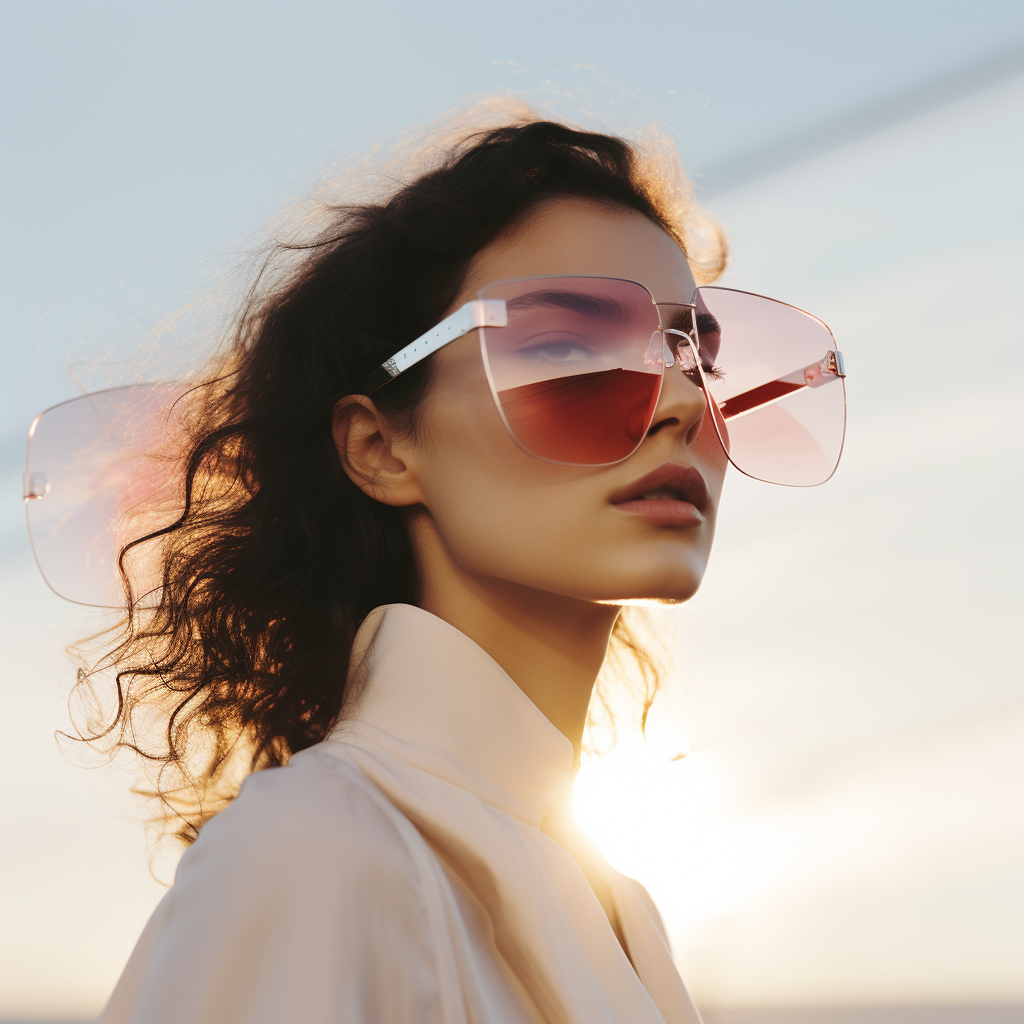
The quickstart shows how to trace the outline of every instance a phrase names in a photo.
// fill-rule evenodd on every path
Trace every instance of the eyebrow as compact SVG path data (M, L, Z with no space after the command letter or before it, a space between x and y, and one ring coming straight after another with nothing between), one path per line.
M506 301L506 308L509 315L526 312L539 308L552 308L565 309L597 318L621 322L627 322L630 318L629 310L616 300L578 292L562 291L540 291L529 293Z
M702 333L709 334L716 333L721 334L721 327L719 322L712 314L701 312L697 314L696 322L698 334Z

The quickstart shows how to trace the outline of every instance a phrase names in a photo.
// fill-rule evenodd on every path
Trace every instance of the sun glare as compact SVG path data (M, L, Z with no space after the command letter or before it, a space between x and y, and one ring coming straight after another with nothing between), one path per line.
M763 822L738 820L728 815L725 805L726 775L712 754L698 750L675 762L663 752L665 742L650 746L638 735L624 736L609 754L585 762L577 779L574 797L574 814L614 868L644 883L661 906L666 919L693 921L729 911L778 879L781 851Z

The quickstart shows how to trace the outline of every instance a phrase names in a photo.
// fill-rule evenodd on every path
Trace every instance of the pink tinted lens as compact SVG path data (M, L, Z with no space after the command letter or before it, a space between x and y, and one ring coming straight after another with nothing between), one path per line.
M603 278L540 278L495 284L480 291L480 298L506 301L507 326L481 328L483 357L499 409L510 435L528 454L547 461L575 465L597 465L618 462L636 450L649 427L660 392L662 367L647 360L652 334L659 328L659 316L649 293L637 283Z
M842 451L845 429L845 387L833 355L838 346L827 326L816 318L787 304L752 294L723 288L699 287L694 298L701 355L708 386L718 410L714 420L733 465L743 473L768 482L806 487L824 482L833 474Z
M49 586L62 597L81 604L116 607L124 603L117 556L126 543L174 521L180 509L174 400L182 393L180 385L139 385L96 393L58 405L37 417L30 430L25 489L29 533L38 566ZM151 542L132 550L125 562L136 593L153 595L160 583L160 569L156 544Z

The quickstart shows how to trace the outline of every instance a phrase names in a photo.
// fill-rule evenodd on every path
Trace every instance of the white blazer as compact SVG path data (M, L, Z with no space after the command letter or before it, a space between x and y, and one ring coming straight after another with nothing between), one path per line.
M571 779L572 745L483 650L448 623L411 605L391 605L371 612L357 635L353 658L356 699L327 740L292 757L290 764L247 777L235 801L208 823L181 860L173 886L155 909L100 1020L110 1024L701 1024L674 964L660 917L642 885L606 867L629 955L628 959L576 860L538 827Z

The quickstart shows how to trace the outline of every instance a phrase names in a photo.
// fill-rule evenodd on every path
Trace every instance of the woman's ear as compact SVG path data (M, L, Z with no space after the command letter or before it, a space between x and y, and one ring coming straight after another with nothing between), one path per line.
M396 450L396 436L390 425L367 396L353 395L342 399L334 406L332 417L332 433L340 461L347 475L365 494L377 501L394 506L406 506L423 502L423 496L414 475Z

